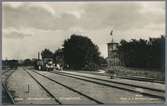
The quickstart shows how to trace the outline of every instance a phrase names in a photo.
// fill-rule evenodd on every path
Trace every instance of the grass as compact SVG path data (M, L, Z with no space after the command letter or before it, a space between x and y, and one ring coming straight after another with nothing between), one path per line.
M128 78L133 77L139 77L148 78L160 81L164 81L164 77L162 71L158 69L146 69L136 68L132 68L120 66L114 66L116 67L111 68L113 67L108 68L107 71L108 73L112 73L113 71L117 76L130 77Z

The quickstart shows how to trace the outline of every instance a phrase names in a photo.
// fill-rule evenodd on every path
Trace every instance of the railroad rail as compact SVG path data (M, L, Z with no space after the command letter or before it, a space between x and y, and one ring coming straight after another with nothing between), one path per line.
M131 84L120 82L109 80L99 78L86 76L84 75L80 75L76 74L78 75L70 73L58 72L50 72L53 73L66 75L70 75L82 77L91 79L95 79L96 80L109 82L118 84L127 85L131 86L136 87L147 89L151 90L165 93L165 91L161 89L152 88L150 87L142 86Z
M85 76L79 75L77 75L69 73L55 72L56 71L52 72L50 73L52 73L64 76L73 78L89 82L102 85L105 86L116 88L123 90L129 91L133 92L138 93L152 97L161 98L159 99L165 100L164 94L165 96L165 92L166 91L157 89L149 88L145 87L136 85L121 83L122 82L116 82L103 79L100 79L92 77ZM136 89L139 89L138 88L143 90L141 91Z
M71 91L77 93L75 94L79 94L79 95L88 99L96 103L97 104L104 104L104 103L89 96L79 91L72 88L67 85L61 83L55 80L50 78L35 71L30 71L33 72L49 80L50 81L51 81L57 84L62 86ZM64 104L60 102L47 88L48 87L46 87L39 82L32 74L33 73L31 73L26 70L25 71L40 85L47 93L48 91L48 95L49 93L51 97L55 98L55 101L59 103L60 104Z
M12 75L14 71L13 70L10 72L8 71L10 70L2 72L2 74L3 78L1 79L2 85L4 91L7 95L10 100L8 100L12 103L10 104L15 104L14 98L11 94L7 87L6 82L7 84L7 81L11 75ZM5 75L6 74L8 75Z
M63 104L56 98L58 97L56 97L44 86L32 75L27 71L26 71L30 76L32 78L45 90L53 99L54 97L54 100L59 104Z
M138 76L117 76L118 78L127 79L139 81L151 82L155 83L159 83L164 84L166 82L164 81L158 80L153 78L149 78Z
M163 84L166 82L162 80L158 80L154 78L150 78L138 76L126 76L128 75L125 76L121 75L117 75L117 78L126 79L134 80L139 81L151 82L155 83L159 83ZM87 73L89 74L102 76L115 77L113 75L109 75L109 73L107 74L91 73ZM80 72L80 71L77 73L83 73L85 72Z

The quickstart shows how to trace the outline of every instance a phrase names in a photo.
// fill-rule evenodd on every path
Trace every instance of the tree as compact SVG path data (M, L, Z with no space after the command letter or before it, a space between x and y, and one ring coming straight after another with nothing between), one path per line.
M160 38L151 38L148 40L141 39L137 40L133 39L132 40L128 42L124 40L121 41L119 46L118 49L118 53L120 56L121 61L123 61L126 66L131 67L149 68L159 68L164 67L164 54L165 38L163 36Z
M24 66L32 66L33 64L31 59L25 59L23 63Z
M53 54L52 51L48 50L50 49L46 49L42 51L41 54L42 58L53 58Z
M100 56L98 59L97 64L101 67L99 68L103 68L107 67L107 63L106 59L103 59L105 58Z
M53 55L54 55L53 58L55 63L60 63L58 64L64 65L64 61L63 48L61 49L57 49Z
M4 66L5 66L11 69L17 69L18 65L18 60L5 60L4 62Z
M98 49L98 46L93 43L89 38L78 35L73 34L69 39L65 40L63 46L64 48L63 52L64 56L64 60L66 64L68 64L70 68L78 70L80 69L91 70L97 70L99 67L100 62L99 64L100 53Z

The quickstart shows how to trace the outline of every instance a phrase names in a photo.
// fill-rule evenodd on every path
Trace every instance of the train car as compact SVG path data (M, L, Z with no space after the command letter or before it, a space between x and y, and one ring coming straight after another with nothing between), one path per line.
M44 58L41 60L39 60L36 62L35 69L43 71L53 71L53 70L55 67L55 65L52 58Z

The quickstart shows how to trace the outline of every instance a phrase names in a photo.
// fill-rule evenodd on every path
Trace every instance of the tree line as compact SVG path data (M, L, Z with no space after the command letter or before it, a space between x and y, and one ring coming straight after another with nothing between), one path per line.
M59 64L65 68L76 70L97 70L101 68L103 68L108 65L107 64L106 60L101 56L100 55L99 49L98 46L93 43L88 37L83 37L85 36L73 34L69 39L64 40L63 47L58 49L53 52L47 48L41 51L41 55L42 59L47 58L52 58L54 63L57 64ZM12 62L11 64L7 61L8 62L6 63L11 65L9 66L16 66L17 63L17 65L22 66L32 66L36 64L38 60L37 58L35 59L26 59L21 62L18 63L18 60L17 62Z
M9 60L5 59L7 60L2 60L2 68L3 70L8 69L17 69L18 65L18 60L12 59L13 60Z
M129 41L123 40L121 40L119 45L118 48L118 52L120 59L124 64L125 66L132 67L149 68L163 68L164 70L165 64L165 37L163 36L160 37L162 38L149 38L149 40L139 39L140 40L133 39Z
M80 35L73 34L70 38L64 41L63 48L60 49L60 48L55 51L54 53L48 49L43 50L41 53L42 58L53 58L54 62L63 65L65 69L66 68L76 70L97 70L106 66L107 66L107 62L106 61L100 54L98 46L93 43L88 37L85 37Z
M96 70L107 67L107 62L100 54L98 46L93 43L88 37L86 37L79 35L74 34L68 39L64 40L63 47L58 49L53 52L50 50L46 48L47 49L42 50L41 55L42 58L52 58L55 64L60 64L65 68L77 70ZM125 66L129 67L146 68L154 68L165 69L165 38L166 37L162 36L159 38L150 38L149 40L139 39L140 40L133 39L129 41L123 40L122 39L119 43L117 52L121 62ZM18 60L8 60L2 61L3 66L7 65L11 67L12 68L16 68L16 66L32 66L39 60L37 59L26 59L21 62L18 62Z

